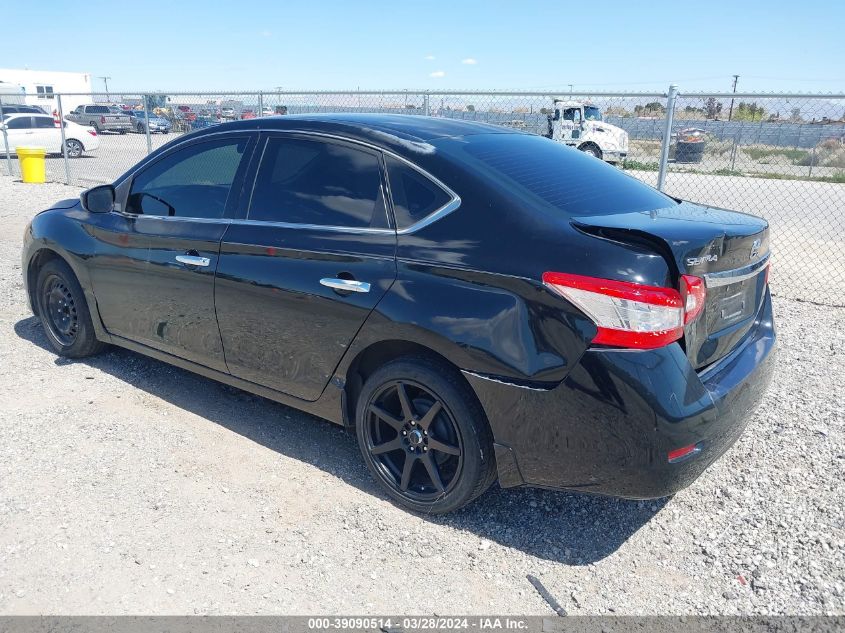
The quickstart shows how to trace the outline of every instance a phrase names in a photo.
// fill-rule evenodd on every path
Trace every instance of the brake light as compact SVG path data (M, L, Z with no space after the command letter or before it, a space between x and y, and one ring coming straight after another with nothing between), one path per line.
M706 299L706 287L703 278L688 275L681 275L681 296L684 302L684 323L685 325L697 318L702 311L704 307Z
M105 124L106 121L104 116L101 116L100 118L100 122L104 124Z
M97 136L97 132L96 131L92 129L87 129L88 133L93 136Z
M573 303L592 319L598 330L592 342L598 344L637 349L650 349L665 346L683 337L684 324L698 316L704 304L704 280L690 276L688 280L682 279L685 298L676 289L555 272L547 272L542 275L544 285ZM690 306L695 312L688 318L685 306Z

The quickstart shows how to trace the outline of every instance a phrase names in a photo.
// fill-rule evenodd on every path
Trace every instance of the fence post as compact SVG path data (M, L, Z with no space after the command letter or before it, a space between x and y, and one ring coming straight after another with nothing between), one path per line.
M668 161L669 149L671 138L675 101L677 94L677 85L671 83L667 99L665 127L663 137L657 184L657 189L663 191Z
M810 158L809 165L808 178L812 177L812 173L814 164L816 160L816 145L814 145L812 149L811 157Z
M263 93L259 91L258 96L258 110L257 117L260 117L259 118L264 116L263 111L264 110L263 105Z
M142 98L144 106L144 122L148 155L152 152L150 128L149 118L150 118L149 112L148 99L148 95L142 95Z
M426 116L430 116L430 109L429 96L427 93L423 95L424 115Z
M62 149L63 160L65 169L65 177L66 175L65 183L69 186L70 180L69 165L67 153L66 138L64 123L63 111L61 95L60 94L56 96L57 100L57 105Z
M12 165L10 155L7 132L4 126L2 131L3 133L4 144L8 171L8 175L11 176L13 175ZM3 116L2 99L0 99L0 122L2 122Z

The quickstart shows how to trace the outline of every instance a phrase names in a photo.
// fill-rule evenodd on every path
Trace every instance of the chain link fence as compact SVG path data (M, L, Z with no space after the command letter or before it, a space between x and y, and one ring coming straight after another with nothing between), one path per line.
M845 94L684 94L672 87L665 93L599 93L359 91L187 93L138 93L27 95L26 102L39 105L58 122L60 118L99 128L97 149L87 149L76 159L58 153L47 158L48 179L84 187L112 181L150 152L184 133L230 121L281 115L339 112L373 112L431 116L483 122L547 136L600 156L639 179L674 196L709 205L748 212L764 217L771 223L773 256L772 285L776 294L830 305L845 306ZM110 131L104 119L77 117L77 109L85 104L112 105L115 113L127 115L131 122L125 133ZM8 156L0 143L1 173L20 174L14 151L17 134L5 129L4 140L12 146ZM3 102L5 115L21 104Z

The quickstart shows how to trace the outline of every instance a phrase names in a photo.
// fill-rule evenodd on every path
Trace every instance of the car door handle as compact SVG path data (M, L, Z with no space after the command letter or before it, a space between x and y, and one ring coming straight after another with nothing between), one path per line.
M370 283L353 280L334 278L324 278L320 280L320 284L333 289L337 290L353 292L366 293L370 291L371 286Z
M210 260L209 258L191 255L179 255L175 257L177 262L187 265L191 266L206 267L210 265Z

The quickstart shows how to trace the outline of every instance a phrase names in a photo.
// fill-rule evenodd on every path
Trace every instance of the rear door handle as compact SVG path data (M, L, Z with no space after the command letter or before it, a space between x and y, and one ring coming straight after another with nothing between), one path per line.
M179 255L175 257L177 262L187 265L191 266L204 267L208 267L210 264L210 259L205 257L189 255Z
M320 280L320 284L333 289L338 290L351 292L368 293L371 287L370 283L353 280L334 278L324 278Z

